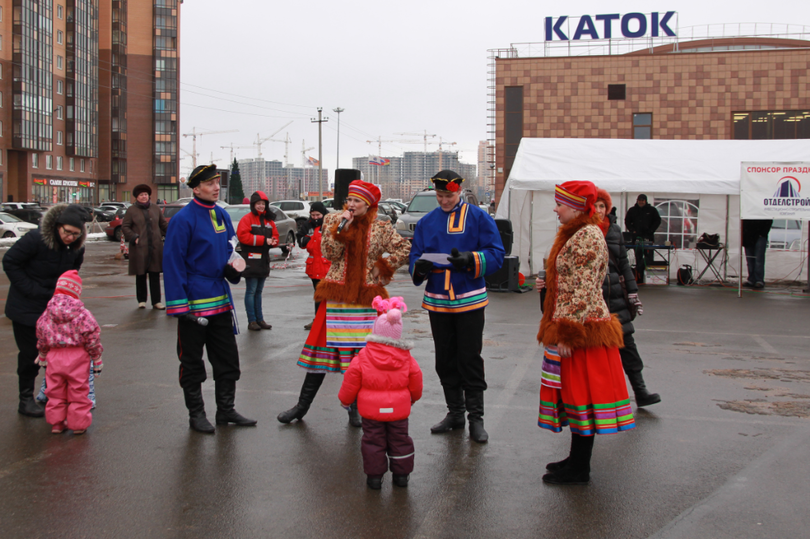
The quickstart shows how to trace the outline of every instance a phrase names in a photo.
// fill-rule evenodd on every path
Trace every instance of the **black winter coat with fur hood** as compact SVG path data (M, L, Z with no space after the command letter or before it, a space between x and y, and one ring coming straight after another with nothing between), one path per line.
M10 285L4 314L13 321L26 326L35 326L54 293L57 281L61 274L70 270L79 270L83 261L86 230L71 245L64 245L59 234L57 220L67 205L59 204L48 210L42 218L39 229L28 232L11 247L3 258L3 268L9 279Z

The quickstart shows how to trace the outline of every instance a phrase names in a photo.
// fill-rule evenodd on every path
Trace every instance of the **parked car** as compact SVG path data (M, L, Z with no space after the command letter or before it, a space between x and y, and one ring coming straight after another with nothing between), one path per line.
M267 211L271 213L279 235L280 248L283 254L288 255L289 249L286 245L295 243L296 238L297 222L288 216L281 210L273 206L268 206ZM241 219L250 212L250 204L241 204L237 205L230 205L223 209L230 215L234 229L236 230Z
M7 238L20 237L30 231L38 228L37 226L30 223L28 223L17 217L8 213L0 212L0 236L3 238Z
M396 225L398 218L398 213L391 204L384 202L380 202L378 205L378 218L381 220L387 220L381 217L386 215L393 225Z
M132 204L129 202L122 202L107 201L100 203L100 206L112 206L118 208L126 208L130 206Z
M801 248L802 228L802 221L796 220L774 219L771 228L768 239L768 249L779 249L798 250Z
M97 221L102 222L107 222L112 221L115 217L116 209L110 209L113 207L108 207L107 209L100 207L91 208L94 217Z
M299 225L309 219L310 209L310 202L298 200L282 200L270 202L270 205L281 209L285 214L294 219Z
M46 210L38 207L32 207L30 208L5 210L5 213L13 215L28 223L39 225L39 224Z
M27 209L42 209L39 203L35 202L7 202L0 204L0 211L16 210Z
M412 240L416 224L421 218L431 211L439 206L434 189L427 189L417 193L411 200L406 210L399 218L396 225L397 232L403 237ZM477 206L478 202L477 198L471 190L466 189L461 192L461 199L469 204Z

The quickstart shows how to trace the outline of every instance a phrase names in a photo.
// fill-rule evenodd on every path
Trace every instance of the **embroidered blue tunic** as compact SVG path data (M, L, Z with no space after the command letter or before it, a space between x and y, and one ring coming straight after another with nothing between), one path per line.
M437 267L428 275L422 307L430 312L459 313L484 308L488 303L484 277L498 271L502 266L505 253L501 239L494 220L480 208L462 201L449 212L444 212L439 206L418 221L414 233L409 269L415 285L420 285L425 278L414 274L414 263L425 253L450 253L453 247L460 252L471 251L474 258L474 267L459 270L450 265Z
M230 217L224 210L215 204L208 205L195 199L171 218L165 239L163 264L165 293L167 301L167 315L178 315L190 312L196 316L206 317L234 310L228 283L224 277L224 270L233 249L229 241L235 234Z

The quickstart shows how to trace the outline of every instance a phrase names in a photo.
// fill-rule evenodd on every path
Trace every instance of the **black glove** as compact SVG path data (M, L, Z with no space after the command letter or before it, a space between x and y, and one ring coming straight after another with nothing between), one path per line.
M415 274L419 275L424 276L428 274L433 270L434 266L433 262L423 259L418 259L414 265L414 270Z
M457 269L464 269L473 265L474 259L472 252L467 251L460 253L457 248L452 248L451 255L448 259L453 265Z
M300 248L305 249L311 238L310 236L304 236L300 238L299 239L298 243Z
M241 279L242 273L238 271L230 264L226 264L224 271L224 276L230 283L235 285L239 283Z

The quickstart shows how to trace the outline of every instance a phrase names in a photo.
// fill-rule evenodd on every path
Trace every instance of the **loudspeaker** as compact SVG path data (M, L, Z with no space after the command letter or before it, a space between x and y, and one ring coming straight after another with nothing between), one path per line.
M348 193L349 184L353 181L361 179L361 171L356 169L335 169L335 183L333 207L338 210L342 209Z
M519 256L505 256L502 268L497 271L486 278L486 285L488 290L499 292L519 291L519 280L518 276L519 270Z
M512 224L510 220L498 218L495 222L499 232L506 255L511 255L514 234L513 233Z

